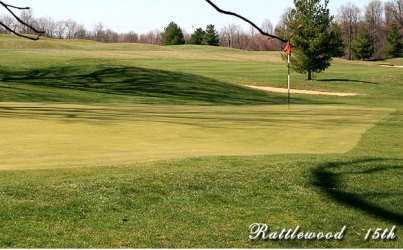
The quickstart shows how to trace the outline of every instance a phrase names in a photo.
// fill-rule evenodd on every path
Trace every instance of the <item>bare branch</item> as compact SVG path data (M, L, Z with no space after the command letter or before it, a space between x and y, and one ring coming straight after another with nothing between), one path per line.
M287 40L274 35L268 33L263 31L263 30L251 21L248 19L236 13L227 11L221 9L211 1L210 0L206 0L207 4L208 3L215 9L219 12L224 14L234 16L241 19L246 22L253 26L255 29L259 31L262 35L270 38L277 39L285 43L289 42Z
M7 6L8 7L17 9L22 10L28 10L31 8L29 7L19 7L7 4L3 4L3 3L4 2L0 1L1 2L3 6Z
M7 4L2 1L0 1L0 5L1 5L9 12L10 12L13 17L20 23L27 27L31 30L36 33L37 37L35 38L24 35L17 32L13 30L2 22L0 22L0 26L4 27L6 30L20 37L26 38L32 40L39 40L39 38L44 32L36 29L19 18L10 8L14 9L23 10L27 10L31 8L27 7L19 7Z
M0 26L4 27L5 29L13 34L17 35L17 36L32 40L37 41L35 40L39 40L39 39L41 35L42 34L37 35L37 37L30 37L16 32L0 21Z

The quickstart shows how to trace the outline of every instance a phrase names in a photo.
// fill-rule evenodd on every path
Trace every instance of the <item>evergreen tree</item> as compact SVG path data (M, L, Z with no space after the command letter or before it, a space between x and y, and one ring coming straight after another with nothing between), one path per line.
M169 45L180 45L185 44L185 41L183 33L181 29L176 23L172 22L171 22L165 29L163 33L162 34L162 45L166 46Z
M219 34L218 33L215 29L215 26L210 24L206 28L205 35L203 40L203 44L205 45L214 46L219 46L220 40Z
M323 5L320 0L294 0L295 8L291 11L289 19L287 21L288 33L294 32L299 25L303 24L303 28L296 34L292 41L294 52L292 59L293 69L300 73L308 75L308 80L312 80L313 73L320 73L326 70L330 65L333 57L339 57L344 55L344 46L342 38L342 33L339 27L333 23L334 17L330 15L328 7L329 0L325 0Z
M355 59L359 60L363 59L363 60L371 58L375 51L373 44L373 39L371 35L367 29L364 28L359 31L357 35L354 39L351 45L351 50L353 55Z
M197 45L202 45L204 41L205 35L206 37L206 33L202 28L198 28L192 35L191 38L188 43L190 44Z
M403 43L402 41L403 37L399 32L398 24L394 23L390 26L390 29L386 38L387 42L384 48L384 51L387 57L389 58L402 57L403 55Z

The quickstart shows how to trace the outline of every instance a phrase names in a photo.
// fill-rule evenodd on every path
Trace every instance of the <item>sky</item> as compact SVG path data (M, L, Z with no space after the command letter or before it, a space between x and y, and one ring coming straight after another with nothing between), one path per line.
M72 19L92 30L96 24L102 23L105 28L109 28L117 32L127 32L132 30L140 34L156 29L163 30L172 20L176 23L183 29L190 33L196 28L200 27L204 28L209 24L214 24L218 30L229 24L241 24L246 30L249 26L242 21L234 17L224 15L217 12L204 0L51 0L5 0L6 3L18 6L27 6L31 7L34 13L35 17L51 17L55 20L63 20ZM213 0L214 3L224 10L236 12L253 21L259 26L263 23L265 19L269 19L276 26L281 16L288 7L293 7L293 0ZM352 2L362 9L368 4L370 0L330 0L330 10L332 15L336 15L339 7L344 4ZM0 15L6 13L2 9Z

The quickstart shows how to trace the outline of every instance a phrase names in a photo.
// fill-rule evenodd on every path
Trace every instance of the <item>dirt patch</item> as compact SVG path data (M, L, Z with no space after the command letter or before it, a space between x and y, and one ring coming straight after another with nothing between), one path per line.
M345 93L331 92L319 91L303 90L295 89L291 89L291 93L294 94L298 94L317 95L336 96L344 97L353 96L359 96L359 94L355 93ZM257 89L271 92L282 93L288 93L288 89L283 88L269 87L263 86L243 85L243 86L255 89Z

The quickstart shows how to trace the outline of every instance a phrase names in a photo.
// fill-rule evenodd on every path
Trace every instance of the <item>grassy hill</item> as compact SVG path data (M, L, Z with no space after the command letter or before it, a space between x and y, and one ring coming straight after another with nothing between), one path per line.
M23 248L234 248L298 248L302 247L393 248L402 246L402 213L403 115L403 72L401 68L379 67L380 62L352 62L336 59L332 67L313 81L305 81L305 76L293 73L291 82L295 88L326 91L359 93L358 97L335 97L292 94L292 106L287 106L287 95L249 89L241 85L248 84L281 87L287 87L287 69L278 52L249 52L225 48L190 46L165 47L137 44L103 44L89 41L44 39L34 42L1 34L0 46L0 247ZM249 224L268 223L272 231L300 226L304 232L337 232L346 224L347 232L343 241L280 241L249 241ZM398 228L396 241L363 240L369 228L392 228L395 224ZM386 62L399 65L402 59L393 59Z

